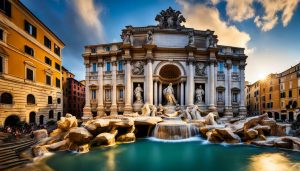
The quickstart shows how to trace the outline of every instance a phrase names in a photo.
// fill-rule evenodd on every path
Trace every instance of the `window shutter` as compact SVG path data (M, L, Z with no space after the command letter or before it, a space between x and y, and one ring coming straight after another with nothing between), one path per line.
M32 30L33 32L33 36L36 37L36 32L37 34L36 29L36 27L31 28L34 30Z

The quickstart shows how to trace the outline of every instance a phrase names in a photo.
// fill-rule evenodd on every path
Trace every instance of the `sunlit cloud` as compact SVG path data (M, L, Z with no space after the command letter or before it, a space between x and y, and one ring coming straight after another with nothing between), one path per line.
M182 0L177 0L176 2L181 6L183 15L185 16L187 20L185 24L185 26L201 30L204 30L209 29L214 31L218 35L219 43L220 44L242 47L243 47L247 48L247 44L250 40L251 39L249 34L245 32L239 30L236 26L232 25L230 25L221 19L218 9L213 6L209 6L204 4L198 3L193 3L188 1ZM251 52L251 50L248 51Z
M91 37L98 39L96 41L100 43L100 42L104 42L105 40L104 36L102 23L99 18L102 10L100 5L95 6L94 0L70 0L68 1L72 4L76 11L82 21L82 24L89 29L89 30Z
M272 29L277 25L280 20L285 28L292 18L294 14L296 8L300 1L300 0L222 0L226 1L226 13L230 20L240 22L254 17L254 22L258 28L259 28L263 31L268 31ZM262 14L258 14L253 7L254 3L258 3L262 6L263 10ZM211 4L215 5L222 1L221 0L210 0ZM281 17L280 19L279 21L279 17Z

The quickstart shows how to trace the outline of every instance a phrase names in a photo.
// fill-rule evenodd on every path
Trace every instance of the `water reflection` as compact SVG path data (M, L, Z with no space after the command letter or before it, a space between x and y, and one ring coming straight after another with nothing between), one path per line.
M300 163L294 163L282 153L265 153L257 155L256 155L250 158L250 162L249 171L299 171L300 169Z
M116 156L124 150L122 150L120 149L115 146L114 147L110 147L112 148L107 151L106 150L104 154L107 158L106 163L107 168L109 171L113 171L116 170Z

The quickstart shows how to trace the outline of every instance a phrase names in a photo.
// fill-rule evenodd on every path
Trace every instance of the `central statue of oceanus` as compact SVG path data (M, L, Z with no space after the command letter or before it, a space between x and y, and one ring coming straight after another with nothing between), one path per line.
M177 102L174 96L174 91L172 87L172 83L170 83L168 87L163 90L164 97L165 97L167 101L167 105L173 105L177 104Z

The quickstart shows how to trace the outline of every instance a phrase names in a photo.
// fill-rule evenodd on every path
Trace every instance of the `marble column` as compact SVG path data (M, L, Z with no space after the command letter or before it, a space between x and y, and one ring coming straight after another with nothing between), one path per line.
M187 106L193 106L194 104L194 69L193 62L189 62L188 65L188 70L189 70L187 78L187 83L186 100Z
M98 64L98 85L99 89L98 94L98 99L97 114L99 116L104 116L105 114L104 110L103 97L104 99L103 95L103 91L104 93L103 88L103 64L104 63L100 62Z
M215 95L214 99L215 101L214 102L216 108L217 106L217 89L216 91L217 83L217 74L218 70L217 72L218 68L217 62L215 62L214 71L214 82L215 86L214 84L214 90L215 94L213 95Z
M184 82L181 82L180 85L180 105L183 106L184 106Z
M215 61L211 61L210 64L210 78L209 76L210 80L209 78L210 84L210 96L209 101L210 99L209 109L214 111L216 110L215 103L215 93L216 95L215 91L216 93L215 84Z
M246 116L247 113L245 105L245 75L244 71L245 67L244 65L240 65L240 100L239 115L244 116Z
M231 89L232 79L231 81L232 75L231 77L232 70L232 66L231 61L230 61L226 63L226 74L228 75L225 75L225 85L226 83L225 96L226 99L225 104L225 109L224 116L227 117L233 117L232 107L231 100ZM227 99L226 97L227 94Z
M162 82L159 82L159 89L158 93L159 92L158 96L159 100L158 98L159 101L159 104L162 104Z
M119 114L117 112L117 90L116 86L117 84L117 80L115 79L117 79L116 75L117 69L117 64L115 60L113 63L112 61L112 104L110 109L111 111L110 115L115 115Z
M155 80L154 83L154 105L158 106L156 105L158 105L158 101L157 97L158 91L157 93L158 89L157 85L158 86L157 84L157 80Z
M85 81L86 79L85 92L85 107L83 109L83 115L82 119L89 119L93 117L91 112L90 97L89 82L90 65L88 64L86 64L86 74Z
M132 89L131 74L131 64L130 60L127 60L126 62L126 66L125 79L126 77L125 84L126 82L125 91L126 89L125 98L125 104L124 113L131 113L132 111L132 104L131 106L132 98L132 91L133 93Z
M146 102L150 104L153 104L153 76L152 61L153 60L149 59L147 61L147 71L146 86L146 90L145 90L147 94L146 98Z

